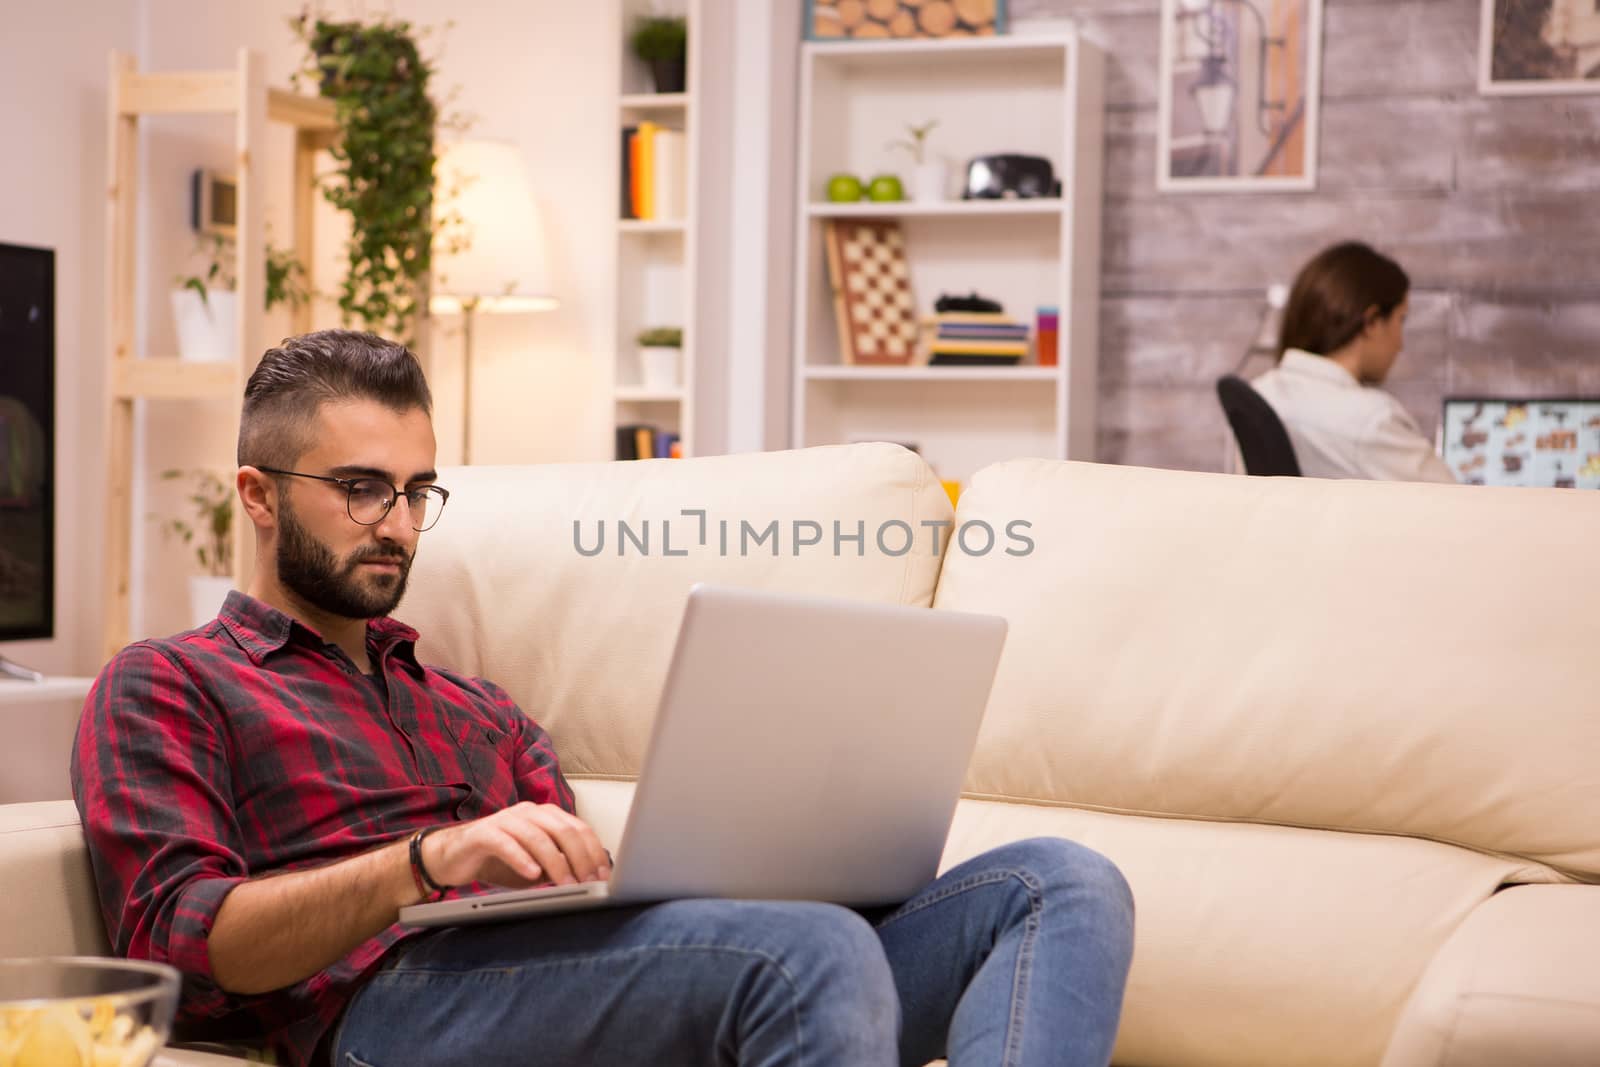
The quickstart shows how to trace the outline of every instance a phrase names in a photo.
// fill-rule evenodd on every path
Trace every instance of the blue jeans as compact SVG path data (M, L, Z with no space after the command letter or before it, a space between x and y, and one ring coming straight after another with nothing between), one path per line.
M952 1067L1105 1066L1111 1055L1132 948L1133 903L1118 869L1098 854L1063 840L1041 838L1005 845L954 868L899 907L866 913L819 903L688 900L440 930L410 942L354 997L332 1046L337 1067L615 1065L886 1067L948 1057Z

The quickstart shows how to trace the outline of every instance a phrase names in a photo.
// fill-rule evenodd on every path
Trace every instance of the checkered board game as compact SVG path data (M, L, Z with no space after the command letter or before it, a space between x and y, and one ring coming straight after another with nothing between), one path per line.
M839 332L841 360L851 364L909 364L916 353L918 332L903 234L898 223L891 220L833 220L826 225L827 260Z

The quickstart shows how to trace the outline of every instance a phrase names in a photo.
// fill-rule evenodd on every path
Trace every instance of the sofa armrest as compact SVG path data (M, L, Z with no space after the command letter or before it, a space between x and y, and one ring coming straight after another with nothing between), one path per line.
M75 805L70 801L47 801L0 806L0 900L5 902L6 921L0 924L0 957L51 955L109 955L87 849Z
M1382 1067L1503 1067L1508 1064L1536 1064L1540 1067L1582 1067L1594 1064L1600 1045L1600 886L1540 885L1505 889L1474 910L1437 953L1411 997L1392 1036Z

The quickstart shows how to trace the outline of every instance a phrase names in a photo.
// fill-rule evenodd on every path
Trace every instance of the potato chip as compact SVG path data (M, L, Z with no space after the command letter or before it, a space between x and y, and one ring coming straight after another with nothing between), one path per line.
M140 1024L130 1014L119 1014L117 998L106 997L40 1007L0 1009L0 1067L145 1067L157 1052L162 1040L152 1027Z

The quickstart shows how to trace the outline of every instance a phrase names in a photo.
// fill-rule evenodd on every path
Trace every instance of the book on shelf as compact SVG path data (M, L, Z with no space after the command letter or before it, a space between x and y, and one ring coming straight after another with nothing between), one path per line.
M984 325L968 324L950 324L940 323L935 334L940 339L985 341L1026 341L1029 333L1028 327L1020 324L1009 325L1003 324Z
M663 220L681 220L687 216L686 137L683 131L659 127L653 133L653 167L650 184L653 193L652 204L655 218Z
M939 323L964 324L994 324L1007 325L1014 324L1015 320L1006 313L998 311L993 312L959 311L939 311L932 318Z
M627 460L661 458L681 458L682 452L680 433L664 431L650 424L624 424L616 427L616 460Z
M942 312L933 317L934 335L929 343L929 366L987 366L1010 365L1020 362L1028 353L1029 328L1001 312Z
M658 126L649 120L640 123L640 128L637 138L640 145L639 163L641 179L638 207L639 218L648 220L656 218L654 181L655 167L655 137Z
M638 131L638 125L631 125L622 128L621 139L620 219L638 219L634 190L635 172L635 141Z
M641 121L638 125L622 128L621 218L643 220L680 220L687 215L687 140L684 131L665 127L651 121Z
M981 356L1023 356L1027 354L1027 345L1025 341L981 341L936 339L931 346L930 351L936 354L955 354Z
M935 351L930 354L929 366L1014 366L1022 360L1022 354L998 355L970 354Z

